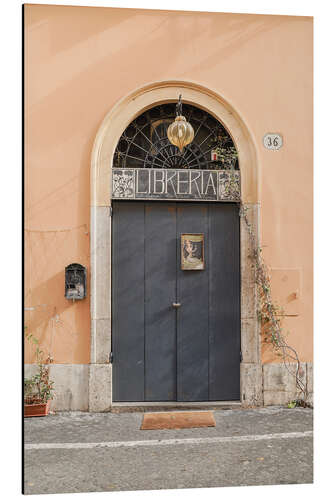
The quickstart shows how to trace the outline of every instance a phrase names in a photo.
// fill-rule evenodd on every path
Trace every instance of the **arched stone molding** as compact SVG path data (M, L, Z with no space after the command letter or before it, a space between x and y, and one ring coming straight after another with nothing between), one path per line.
M223 98L216 93L197 84L186 82L169 81L151 84L141 88L126 96L117 103L104 118L96 137L92 153L91 176L91 206L109 206L110 200L110 170L115 149L122 132L136 116L153 106L162 103L177 101L179 94L182 94L184 103L188 103L200 107L213 115L227 128L233 139L238 151L241 173L242 197L243 203L256 203L258 198L257 161L254 143L244 121L231 104L226 102Z
M180 93L184 102L200 107L215 116L228 130L237 148L241 175L241 185L242 201L248 209L248 217L252 222L257 239L259 235L258 178L256 151L250 132L243 119L233 106L215 92L193 82L169 81L149 84L127 95L116 104L105 117L96 136L92 154L91 171L91 359L89 379L89 411L107 411L112 405L111 383L112 369L109 358L111 343L111 219L110 215L111 195L110 175L115 148L122 133L129 123L145 110L158 104L177 100ZM250 240L243 221L241 227L241 341L243 358L241 364L241 399L244 404L262 404L262 374L260 354L260 338L257 317L257 296L254 272L248 257Z

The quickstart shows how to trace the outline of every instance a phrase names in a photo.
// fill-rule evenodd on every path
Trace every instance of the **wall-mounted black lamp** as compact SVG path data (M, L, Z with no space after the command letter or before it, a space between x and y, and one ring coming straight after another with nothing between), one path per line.
M86 297L86 268L80 264L74 263L69 265L65 269L65 297L68 299L77 300L81 300Z

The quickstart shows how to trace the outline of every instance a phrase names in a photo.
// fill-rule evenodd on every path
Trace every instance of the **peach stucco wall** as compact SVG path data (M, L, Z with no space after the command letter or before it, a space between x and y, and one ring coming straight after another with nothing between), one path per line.
M287 315L284 322L290 343L298 350L301 360L312 361L312 18L299 17L164 11L36 5L25 5L25 243L26 247L25 286L26 325L41 341L45 351L51 350L56 363L88 363L90 350L90 326L89 299L74 304L64 299L64 267L71 262L78 262L89 267L90 197L90 157L97 130L105 115L120 98L149 82L171 80L192 81L215 91L233 106L246 123L257 149L262 242L267 263L272 269L273 294L284 306ZM280 132L284 138L284 147L278 152L264 150L261 137L267 132ZM263 361L273 360L272 353L263 348ZM32 361L27 349L27 362Z

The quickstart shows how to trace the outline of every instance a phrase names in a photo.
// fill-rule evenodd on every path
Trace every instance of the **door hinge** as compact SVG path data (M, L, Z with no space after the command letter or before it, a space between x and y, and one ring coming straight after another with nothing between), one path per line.
M111 218L113 214L113 210L112 205L110 205L109 210L109 215Z
M244 361L243 360L242 352L240 350L240 362Z
M113 352L110 352L109 357L109 361L112 365L113 361Z

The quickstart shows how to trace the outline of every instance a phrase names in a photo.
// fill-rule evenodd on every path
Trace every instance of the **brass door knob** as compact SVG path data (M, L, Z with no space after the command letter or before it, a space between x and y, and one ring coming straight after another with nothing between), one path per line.
M172 307L179 308L181 305L181 303L175 303L175 301L172 305L174 306Z

